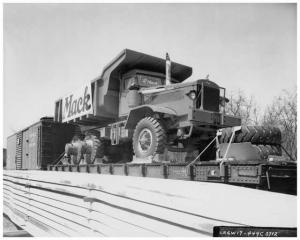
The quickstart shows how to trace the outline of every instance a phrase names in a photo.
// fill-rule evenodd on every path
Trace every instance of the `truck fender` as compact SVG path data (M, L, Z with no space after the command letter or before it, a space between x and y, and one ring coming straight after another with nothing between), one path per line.
M138 121L147 116L150 116L154 114L155 113L161 113L170 115L175 116L177 116L177 112L170 108L157 106L149 105L144 105L142 106L136 107L132 109L129 113L125 126L126 129L133 129L137 123Z

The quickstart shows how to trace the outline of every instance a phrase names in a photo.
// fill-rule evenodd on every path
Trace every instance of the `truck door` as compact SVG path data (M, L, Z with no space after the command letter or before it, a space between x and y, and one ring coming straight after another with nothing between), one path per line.
M133 80L134 82L134 78L133 77L129 77L129 78L122 79L120 85L120 92L119 109L119 116L126 116L129 112L130 108L129 108L127 100L127 96L129 92L129 88L132 83Z

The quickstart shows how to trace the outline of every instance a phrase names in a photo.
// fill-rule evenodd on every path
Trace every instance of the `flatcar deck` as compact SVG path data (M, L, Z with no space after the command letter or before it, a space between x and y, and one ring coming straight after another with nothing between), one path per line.
M222 164L216 161L210 161L191 165L185 164L162 164L158 163L148 164L101 164L67 165L49 165L47 169L53 171L76 172L80 172L96 174L102 174L145 177L171 179L192 181L213 182L223 183L236 185L240 185L248 187L296 195L297 169L294 163L289 164L252 162L248 163L234 162L225 162Z

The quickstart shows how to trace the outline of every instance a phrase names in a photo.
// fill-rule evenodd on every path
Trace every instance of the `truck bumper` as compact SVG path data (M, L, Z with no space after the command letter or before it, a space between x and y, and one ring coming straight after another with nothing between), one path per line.
M239 126L241 125L241 119L237 117L226 115L225 115L221 113L212 112L198 109L194 109L191 115L189 120L194 124L192 125L209 125L214 126L218 128L228 127Z

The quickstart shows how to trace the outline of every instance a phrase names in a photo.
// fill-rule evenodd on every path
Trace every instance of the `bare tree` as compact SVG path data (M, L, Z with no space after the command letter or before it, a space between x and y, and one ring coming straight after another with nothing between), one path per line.
M262 125L271 126L275 126L279 127L282 133L282 146L294 160L297 156L297 97L296 90L292 91L283 90L282 94L274 99L271 105L267 107L262 119Z
M243 93L244 92L240 90L235 94L231 93L229 96L229 102L226 104L225 111L228 114L236 116L241 118L242 121L242 125L255 125L259 124L260 117L260 113L259 108L256 103L253 96L249 97L248 97Z
M266 107L264 112L262 115L259 108L255 101L253 96L247 97L242 91L238 91L238 93L229 95L229 101L226 106L225 110L227 114L229 114L240 117L242 120L242 125L253 125L272 126L280 128L282 135L282 144L283 148L287 151L287 154L283 151L284 155L289 155L294 159L296 159L297 155L297 97L296 90L292 91L283 90L280 96L275 97L273 101L270 105Z

